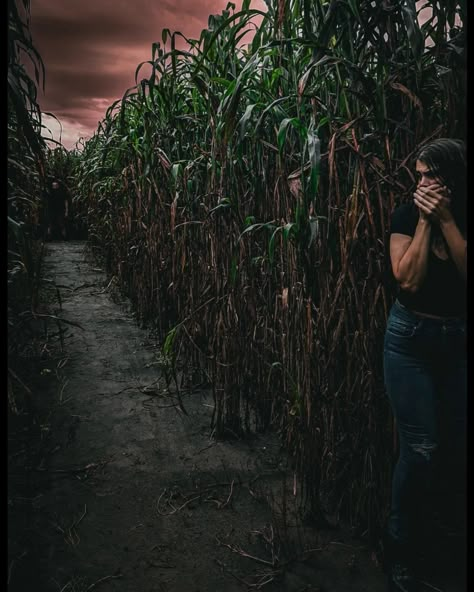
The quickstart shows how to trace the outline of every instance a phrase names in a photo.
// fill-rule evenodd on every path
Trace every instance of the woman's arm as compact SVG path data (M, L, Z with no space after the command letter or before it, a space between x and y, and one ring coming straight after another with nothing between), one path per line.
M391 235L390 242L390 257L394 276L402 289L411 292L415 292L419 290L426 276L429 251L430 246L431 224L426 217L420 216L415 232L413 237L407 235L395 233Z
M467 279L467 242L462 235L452 215L450 208L450 199L444 191L440 191L439 185L433 192L432 187L419 187L415 193L415 202L422 212L431 219L434 223L438 224L448 246L450 254L459 272L464 279Z
M440 221L440 228L447 243L452 258L459 272L464 279L467 280L467 242L463 237L452 216L451 219L444 221Z

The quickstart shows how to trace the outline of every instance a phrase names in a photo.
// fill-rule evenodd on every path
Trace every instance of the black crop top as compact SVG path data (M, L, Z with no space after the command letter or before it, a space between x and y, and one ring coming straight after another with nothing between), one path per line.
M409 309L422 313L450 317L466 317L467 287L454 262L450 257L446 260L440 259L430 249L429 253L427 273L421 288L415 294L399 288L398 301ZM414 236L419 217L419 211L415 204L409 203L398 207L392 215L390 233L398 233L410 236Z

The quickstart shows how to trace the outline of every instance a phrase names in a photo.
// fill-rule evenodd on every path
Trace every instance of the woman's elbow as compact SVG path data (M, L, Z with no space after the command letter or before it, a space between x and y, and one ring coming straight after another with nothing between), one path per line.
M414 293L418 291L421 286L421 282L415 277L410 277L409 275L394 269L393 272L395 279L399 285L402 290L407 292Z
M421 287L419 283L407 281L399 281L399 285L400 287L403 291L411 293L415 293L419 291L420 287Z

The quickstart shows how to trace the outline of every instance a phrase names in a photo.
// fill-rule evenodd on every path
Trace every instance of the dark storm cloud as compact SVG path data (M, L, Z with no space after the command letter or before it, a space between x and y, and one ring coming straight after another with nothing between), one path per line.
M140 63L151 59L153 42L162 41L162 29L167 28L191 38L198 38L202 29L207 27L209 14L221 13L226 7L228 0L31 0L31 29L34 43L44 61L46 73L45 93L39 91L39 102L43 111L52 112L59 118L65 127L69 124L75 124L95 130L98 121L104 117L106 108L123 95L127 89L135 84L135 70ZM255 0L251 6L263 8L263 0ZM149 74L145 66L139 75L139 79ZM236 3L236 11L240 9L240 0Z

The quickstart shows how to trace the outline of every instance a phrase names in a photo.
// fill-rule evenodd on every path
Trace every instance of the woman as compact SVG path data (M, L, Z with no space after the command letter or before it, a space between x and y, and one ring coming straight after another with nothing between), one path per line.
M384 371L386 388L397 424L400 453L393 477L391 509L384 548L388 567L390 590L408 592L418 590L415 575L414 553L422 527L420 516L433 490L431 479L441 433L445 435L452 475L446 475L444 480L454 490L448 493L463 495L465 475L466 395L466 299L467 253L466 228L466 160L464 142L452 139L438 139L422 147L416 158L417 186L413 201L396 209L392 216L390 240L390 256L392 269L399 286L399 294L389 314L384 343Z

